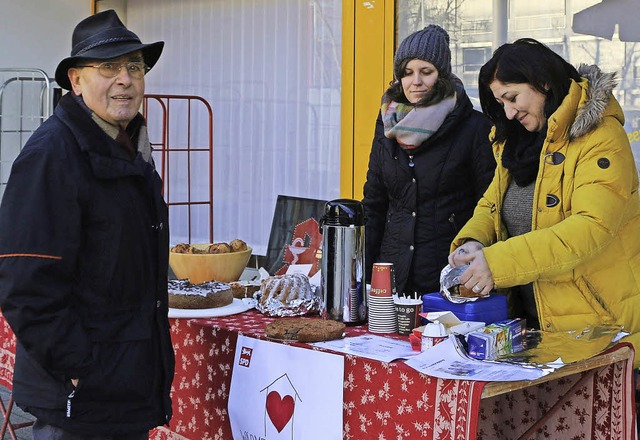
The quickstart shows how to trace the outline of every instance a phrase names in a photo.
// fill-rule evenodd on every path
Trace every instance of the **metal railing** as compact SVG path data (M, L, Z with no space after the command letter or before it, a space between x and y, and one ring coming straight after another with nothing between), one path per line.
M158 171L164 181L164 198L169 208L172 242L188 242L208 240L213 243L213 112L209 103L201 97L190 95L168 95L146 94L143 101L143 114L147 120L151 145L154 150ZM202 220L208 223L203 226Z
M11 165L32 133L50 116L53 110L53 81L42 69L28 68L0 68L0 131L0 198L1 198L8 178Z

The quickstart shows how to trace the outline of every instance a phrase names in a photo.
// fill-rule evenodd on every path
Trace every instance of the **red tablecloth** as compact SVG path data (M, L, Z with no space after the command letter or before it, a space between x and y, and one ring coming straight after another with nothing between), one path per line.
M345 354L343 439L399 440L417 438L450 439L533 439L540 438L595 439L628 439L635 430L635 412L633 395L632 358L486 399L481 399L484 382L442 380L421 374L400 362L386 363ZM174 415L169 428L159 428L152 433L152 439L214 439L227 440L232 438L227 410L227 402L237 334L264 339L264 326L272 320L255 311L213 319L172 319L172 334L177 361L173 395ZM348 337L366 333L366 326L347 327Z
M483 382L443 380L423 375L401 362L385 363L355 356L345 355L343 439L407 439L412 438L475 439L477 418ZM174 416L169 429L158 429L152 433L152 439L232 439L227 409L227 402L237 334L264 339L264 326L273 319L254 311L213 319L172 319L172 334L176 356L176 373L173 397ZM347 336L353 336L366 333L366 326L347 327ZM292 345L311 347L305 344Z
M632 357L557 379L481 400L484 383L469 381L442 380L420 374L402 362L384 363L355 356L345 356L344 399L344 438L384 440L421 438L454 439L527 439L546 438L579 439L632 439L635 432L635 414ZM232 439L227 410L227 403L237 334L263 338L265 324L273 320L253 311L242 314L212 319L171 319L172 337L176 354L176 373L172 389L174 415L169 427L156 428L151 434L152 439L228 440ZM14 363L15 337L4 319L0 314L0 384L11 389ZM366 333L365 327L349 327L346 332L350 336Z
M0 385L12 390L12 384L16 346L16 339L9 325L2 315L0 315Z

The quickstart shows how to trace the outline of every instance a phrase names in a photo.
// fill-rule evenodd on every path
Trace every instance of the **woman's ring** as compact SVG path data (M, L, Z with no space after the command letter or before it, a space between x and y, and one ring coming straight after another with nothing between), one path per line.
M477 284L471 289L475 292L478 293L482 291L482 288Z

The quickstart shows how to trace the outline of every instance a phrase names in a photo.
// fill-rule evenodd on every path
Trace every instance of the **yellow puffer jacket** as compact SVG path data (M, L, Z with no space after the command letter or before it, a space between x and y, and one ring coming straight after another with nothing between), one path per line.
M579 83L573 82L568 95L554 114L549 118L547 136L543 145L538 176L535 184L531 232L509 239L501 217L502 200L510 181L510 175L500 162L504 144L493 144L497 167L493 181L478 204L471 219L461 230L452 243L452 251L469 239L477 240L487 246L483 251L494 278L496 288L506 288L532 282L542 331L566 331L580 329L590 324L618 324L632 334L624 339L640 349L640 199L638 193L638 172L625 130L622 109L611 93L615 83L614 74L603 74L596 66L584 66L579 70L583 78ZM640 366L640 361L636 355L635 367Z

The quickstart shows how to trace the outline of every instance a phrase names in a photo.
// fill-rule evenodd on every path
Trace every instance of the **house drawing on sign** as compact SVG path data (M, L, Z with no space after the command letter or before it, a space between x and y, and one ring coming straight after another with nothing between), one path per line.
M266 392L264 419L264 425L265 439L267 435L268 424L271 423L280 434L290 422L291 440L294 440L294 426L295 404L296 400L303 402L288 375L285 373L276 379L259 392Z

